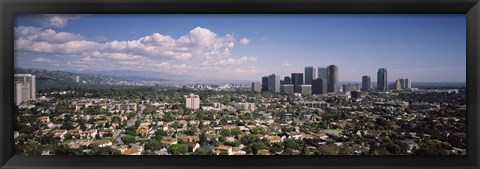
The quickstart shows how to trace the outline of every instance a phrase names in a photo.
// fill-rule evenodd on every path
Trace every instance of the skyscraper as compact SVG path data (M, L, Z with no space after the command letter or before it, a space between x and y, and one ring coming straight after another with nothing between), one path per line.
M284 84L292 84L291 79L289 76L285 76L284 79Z
M370 76L365 75L365 76L362 77L362 88L361 90L365 91L370 90L371 83L371 79Z
M276 74L272 74L268 76L268 91L271 92L280 92L280 77Z
M303 74L301 73L293 73L291 74L292 80L291 78L292 82L293 86L294 84L294 92L296 93L300 93L301 91L300 85L303 85Z
M388 71L384 68L380 68L377 73L377 90L380 90L384 91L388 90L387 72Z
M406 86L405 79L399 79L400 84L401 88L402 89L406 89Z
M194 95L193 93L188 94L190 95L185 95L185 106L187 109L191 109L195 110L200 108L200 97L198 95Z
M27 74L15 74L14 77L15 89L14 96L15 100L14 100L17 105L20 105L22 101L31 100L36 100L36 77L35 75Z
M407 78L406 80L405 78L405 89L409 89L413 87L411 85L411 80Z
M318 75L317 77L319 78L323 78L325 80L329 79L328 78L328 69L325 67L318 67L318 72L317 76Z
M309 67L305 67L305 83L303 84L312 84L312 80L317 78L316 76L316 72L314 67L312 66L307 66Z
M327 94L327 80L322 78L317 78L312 81L312 94Z
M292 84L285 84L280 86L282 87L280 89L282 94L283 93L294 93L294 85Z
M252 82L252 86L251 90L254 92L260 92L261 90L261 83L259 82Z
M269 77L266 76L262 77L262 84L261 91L264 92L268 91L268 78Z
M335 65L330 65L327 67L328 73L327 88L328 92L336 92L338 88L338 67Z
M392 83L390 89L394 90L398 90L402 89L401 85L400 80L396 80L393 84Z
M75 82L78 83L80 82L80 77L78 76L75 77Z

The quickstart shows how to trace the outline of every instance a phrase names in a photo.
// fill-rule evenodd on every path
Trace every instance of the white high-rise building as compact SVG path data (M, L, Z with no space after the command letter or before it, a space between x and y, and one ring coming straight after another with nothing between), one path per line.
M198 95L194 95L193 93L188 94L190 95L185 95L186 100L185 102L185 106L187 109L191 109L196 110L200 108L200 97Z
M14 77L14 84L15 82L14 89L14 96L16 105L20 105L23 101L32 100L36 100L36 79L35 75L27 74L15 74Z
M276 74L272 74L268 76L268 91L271 92L280 92L280 77Z
M80 77L78 76L75 77L75 82L78 83L80 83Z
M411 80L407 78L406 80L405 78L405 89L409 89L413 87L411 85Z

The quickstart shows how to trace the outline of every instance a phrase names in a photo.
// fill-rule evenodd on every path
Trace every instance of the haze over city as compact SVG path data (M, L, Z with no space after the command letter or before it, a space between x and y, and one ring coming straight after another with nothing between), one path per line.
M302 73L305 66L325 67L332 64L338 65L339 82L359 82L364 74L375 79L378 68L387 68L389 72L389 81L401 78L410 78L417 82L466 82L466 64L465 15L459 15L25 15L16 18L15 35L15 67L71 71L119 71L150 72L149 76L160 78L226 80L249 80L260 81L262 76L274 73L285 77L293 73Z

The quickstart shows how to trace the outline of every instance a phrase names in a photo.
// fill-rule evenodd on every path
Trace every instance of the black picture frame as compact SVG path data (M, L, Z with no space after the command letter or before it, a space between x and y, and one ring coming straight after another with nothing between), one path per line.
M200 1L196 0L0 0L0 7L1 16L0 73L0 165L2 169L23 168L232 168L379 168L438 168L473 169L479 168L479 125L480 119L478 115L480 102L479 77L480 65L479 61L480 19L480 7L479 0L204 0ZM461 156L134 156L30 156L14 155L13 130L13 104L14 36L14 16L21 14L47 14L133 14L137 13L146 14L154 13L161 14L282 14L437 14L465 14L467 25L466 35L467 45L466 49L467 53L467 126L467 156Z

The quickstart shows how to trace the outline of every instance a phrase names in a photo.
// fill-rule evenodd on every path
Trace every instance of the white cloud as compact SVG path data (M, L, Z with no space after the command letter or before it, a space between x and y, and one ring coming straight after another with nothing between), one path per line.
M27 40L39 42L63 43L65 42L83 40L86 39L80 35L66 32L56 32L55 30L49 29L44 29L33 27L29 27L21 26L14 29L14 33L15 39Z
M249 44L249 39L245 38L241 38L240 40L240 44L246 45Z
M87 15L83 15L67 14L60 14L62 15L54 14L45 14L43 15L39 15L41 16L37 17L37 21L44 25L44 26L51 27L64 27L68 25L68 21L74 19L78 19L84 16L88 16Z
M47 58L39 57L34 59L31 61L38 63L53 63L53 61Z
M47 29L32 27L15 27L15 49L18 57L27 56L32 56L44 53L53 56L62 57L62 61L70 68L75 67L83 69L102 70L116 70L125 68L143 71L154 71L175 74L202 75L211 75L223 73L220 68L227 66L231 69L230 73L236 73L232 70L239 70L248 72L244 64L255 62L257 57L243 56L239 58L231 58L231 51L235 46L235 38L233 34L226 34L221 36L209 29L200 27L195 27L184 35L175 38L169 35L158 33L153 33L149 35L130 40L116 40L105 42L94 41L81 35L67 32L59 32L52 29ZM50 57L46 57L35 61L47 61ZM202 66L202 70L197 68Z

